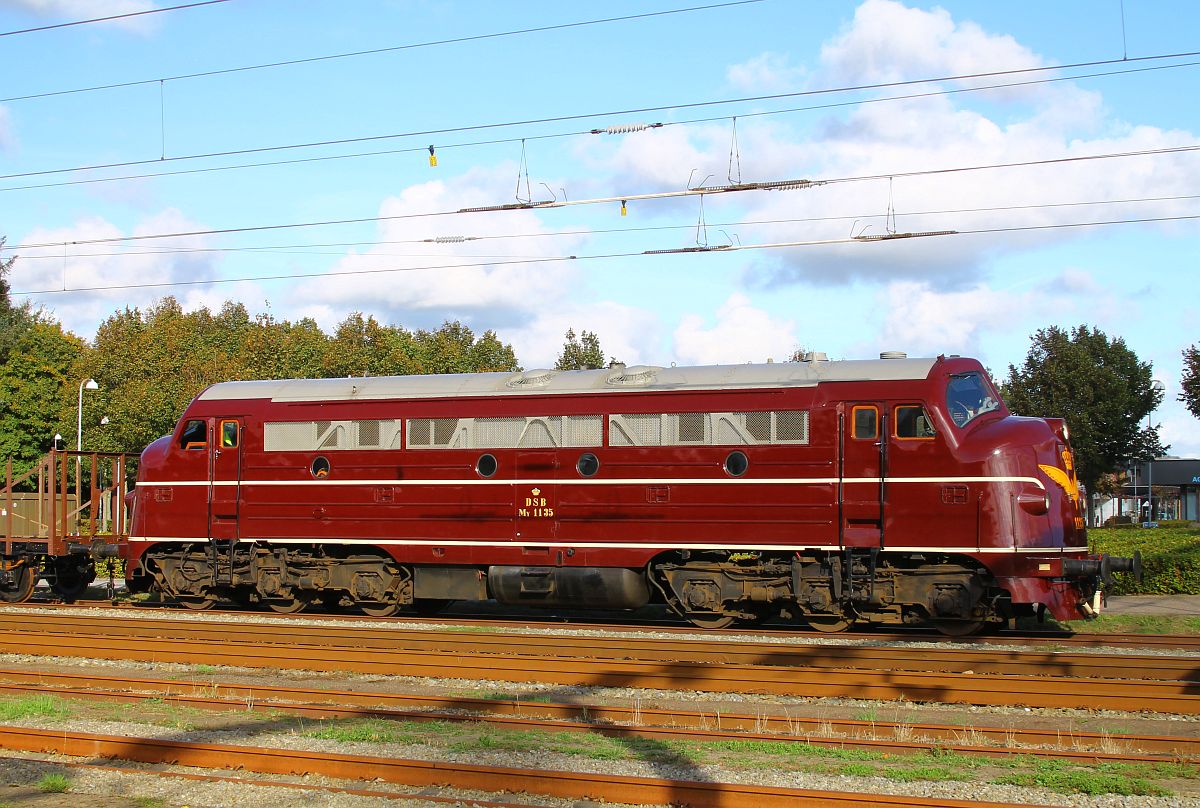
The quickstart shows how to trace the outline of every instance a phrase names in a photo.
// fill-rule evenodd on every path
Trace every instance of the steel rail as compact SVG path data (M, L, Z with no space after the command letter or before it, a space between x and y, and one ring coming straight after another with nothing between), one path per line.
M578 659L495 653L484 655L345 647L292 645L267 646L257 642L210 639L202 641L150 638L124 638L114 646L90 636L56 633L0 631L0 651L48 656L275 668L518 682L536 682L578 686L749 693L813 697L833 697L990 705L1094 709L1101 706L1135 707L1139 711L1200 715L1200 686L1192 682L978 674L930 674L888 670L821 669L791 666Z
M832 634L808 629L802 623L783 629L776 625L720 629L701 629L681 619L633 619L620 616L600 617L590 613L582 617L553 611L526 618L516 617L510 612L470 613L445 617L428 617L410 613L387 617L372 617L357 613L304 612L295 614L279 614L259 608L232 608L205 610L204 616L226 615L264 620L303 620L315 623L331 621L457 626L482 626L536 630L571 629L598 631L647 631L713 636L796 639L812 638L897 643L925 643L967 645L1024 645L1060 648L1138 648L1168 650L1200 650L1200 635L1153 634L1091 634L1052 630L1032 631L1008 630L984 636L951 637L920 628L892 630L884 627L873 630ZM6 609L34 608L71 610L94 608L141 612L159 611L183 616L195 614L174 603L125 603L108 600L78 600L72 603L35 600L18 605L0 604L0 614Z
M883 732L898 738L915 735L941 742L960 743L966 734L1003 744L1022 744L1026 746L1082 746L1121 745L1130 753L1149 753L1181 759L1200 758L1200 737L1111 734L1074 730L1050 730L854 720L819 717L793 716L783 707L775 713L746 714L663 709L602 704L486 699L456 696L434 696L387 692L368 692L222 683L60 673L0 669L0 682L20 683L69 696L73 692L139 697L143 694L164 699L207 697L237 704L240 709L265 702L275 705L344 708L348 706L424 715L453 714L550 718L561 722L639 727L707 729L715 725L718 731L769 732L792 739L807 738L832 731L847 737L879 736Z
M1006 746L984 746L959 742L947 742L944 735L936 739L905 740L873 738L857 735L838 737L816 737L798 732L794 723L786 734L747 730L717 729L680 726L633 726L577 720L556 720L539 718L373 707L352 707L263 700L220 698L209 695L196 695L118 692L83 688L49 688L38 685L0 684L0 695L50 694L69 699L138 704L151 700L210 711L268 711L273 715L290 715L339 720L377 718L396 721L470 723L482 723L494 727L519 731L538 730L557 732L590 733L613 737L633 737L651 740L678 739L700 742L729 741L756 741L863 750L901 755L943 751L986 757L1005 758L1016 754L1079 763L1154 763L1184 761L1200 762L1200 757L1181 753L1178 747L1168 755L1108 752L1082 748L1083 737L1074 735L1069 742L1077 748L1025 748L1015 746L1011 734L1005 737ZM1095 746L1114 745L1112 737L1086 732ZM1185 745L1193 745L1191 739L1178 739ZM1056 739L1060 745L1065 742L1060 734ZM913 739L920 734L909 729ZM1122 735L1121 743L1132 740ZM960 728L960 738L967 730Z
M1013 808L1013 804L872 794L792 789L743 784L649 778L485 766L234 745L208 744L147 738L111 736L0 726L0 748L21 751L222 769L234 769L282 775L314 774L346 780L380 780L412 786L441 786L490 792L523 792L568 799L590 799L633 804L685 804L698 808L826 808L869 804L882 807L911 808L922 805L931 808Z
M175 778L190 781L286 789L315 793L344 794L385 799L394 801L407 800L446 804L457 808L532 808L528 802L515 803L460 797L362 789L284 781L261 780L190 772L156 770L110 765L102 765L36 758L5 756L4 761L12 760L85 771L93 771L125 775L145 776L163 779Z
M100 636L116 639L170 638L381 651L431 652L484 655L495 654L651 662L682 662L806 667L816 669L846 669L912 671L953 674L1065 676L1078 678L1200 681L1200 660L1185 656L1172 656L995 650L919 649L820 644L789 645L763 642L500 633L484 634L358 627L281 624L272 621L235 623L211 621L147 618L83 617L67 622L48 615L0 616L0 633L29 631Z

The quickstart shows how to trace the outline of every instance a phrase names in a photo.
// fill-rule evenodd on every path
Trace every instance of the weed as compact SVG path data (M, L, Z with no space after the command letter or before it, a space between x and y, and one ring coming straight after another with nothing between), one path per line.
M1022 772L997 778L991 782L1023 786L1038 786L1064 794L1076 793L1089 795L1116 794L1124 796L1165 796L1171 793L1138 778L1083 769L1066 769L1068 770Z
M341 742L388 743L420 744L434 734L451 726L448 722L432 722L426 723L390 721L383 719L370 719L341 722L307 734L311 737Z
M877 772L878 775L899 782L969 780L971 776L963 772L945 766L927 765L909 765L885 767Z
M203 675L209 675L214 674L218 671L215 666L201 663L193 666L193 673Z
M58 718L67 717L71 711L70 707L59 697L47 694L40 694L27 697L0 702L0 721L10 721L33 717L53 717Z
M64 793L68 791L71 784L69 779L65 776L61 774L47 774L38 781L37 788L44 793Z
M162 799L154 797L134 797L133 799L134 805L138 808L164 808L165 803Z

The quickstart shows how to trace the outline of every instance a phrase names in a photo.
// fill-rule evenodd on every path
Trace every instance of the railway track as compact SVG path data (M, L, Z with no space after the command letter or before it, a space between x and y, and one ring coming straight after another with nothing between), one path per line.
M1141 678L1173 682L1200 679L1200 660L1184 656L943 649L924 649L918 654L909 649L847 645L798 645L745 641L676 640L532 634L447 632L272 623L235 623L194 620L115 619L78 617L68 625L51 616L25 615L15 619L0 614L0 635L28 632L107 635L117 639L162 638L387 651L519 655L581 659L703 663L832 669L887 670L938 673L1064 676L1103 679Z
M0 622L0 649L35 655L224 665L570 685L774 694L778 695L1077 708L1118 707L1188 715L1200 714L1200 684L1194 661L1184 657L1111 657L1117 664L1065 661L1053 654L1040 654L1038 674L982 673L971 665L1003 665L1007 660L960 656L995 652L954 651L939 659L936 648L900 655L906 662L887 664L877 655L847 667L853 654L888 650L837 646L806 646L815 656L804 658L802 648L774 645L765 650L711 649L691 646L694 658L680 660L690 646L663 649L664 641L617 641L604 652L595 638L582 638L587 659L563 649L565 637L540 635L477 636L452 631L434 648L420 646L433 640L426 631L411 639L396 637L397 632L334 627L333 639L304 625L103 618L83 618L65 623L50 616L5 614ZM1161 665L1177 665L1174 678L1144 678L1143 672ZM938 673L901 670L905 667L941 667ZM1085 669L1118 679L1077 675ZM637 658L639 650L652 659Z
M900 755L931 751L950 751L978 756L1005 757L1017 754L1086 763L1149 763L1171 761L1200 761L1200 737L1123 735L1117 738L1105 733L985 728L946 725L797 718L787 715L750 715L620 707L592 704L558 704L434 697L208 683L182 686L178 681L36 673L0 670L0 695L52 694L69 699L132 703L156 702L214 711L267 710L270 714L342 720L372 718L421 722L481 722L497 728L590 733L657 740L680 739L705 742L729 740L804 743L841 749L861 749ZM1004 745L980 745L983 740Z
M0 726L0 748L19 751L220 769L235 769L258 773L291 775L312 774L345 780L377 780L409 786L449 786L453 788L493 792L521 792L570 799L589 799L628 804L684 804L700 808L759 808L763 805L784 808L836 808L867 803L882 808L928 806L932 808L1013 808L1012 804L1002 803L780 788L742 784L663 779L470 765L235 745L207 744L151 738L109 736Z
M955 638L920 629L889 630L884 628L833 634L808 629L802 624L782 628L775 624L746 628L700 629L680 619L660 618L637 619L614 615L600 616L550 612L518 617L507 611L464 612L442 617L419 616L415 614L379 618L353 613L304 612L300 614L283 615L260 609L214 609L203 613L207 616L240 616L264 621L298 619L313 622L346 621L408 625L543 630L567 628L594 631L647 631L693 635L790 639L805 638L833 639L851 642L922 643L986 646L1037 646L1058 649L1085 648L1128 648L1161 650L1200 651L1200 635L1104 634L1075 634L1056 630L1034 631L1004 630L992 635ZM68 611L90 608L189 615L193 614L176 603L115 603L110 600L79 600L72 603L34 600L15 607L0 605L0 615L7 609L19 610L30 607Z

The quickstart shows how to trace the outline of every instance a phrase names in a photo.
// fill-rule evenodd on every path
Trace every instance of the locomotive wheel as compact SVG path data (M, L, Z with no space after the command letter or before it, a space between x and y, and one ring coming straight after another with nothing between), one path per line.
M67 561L56 561L53 566L54 578L50 587L52 592L64 602L71 603L80 597L86 590L94 576L90 578L85 574L74 564Z
M372 617L388 617L396 615L401 609L400 605L395 603L385 603L371 604L361 603L355 605L366 615Z
M32 596L37 577L27 563L21 562L9 569L13 580L11 584L0 586L0 601L8 603L20 603L26 601Z
M728 615L690 612L685 615L687 620L696 626L705 629L721 629L726 628L734 624L738 620L734 615Z
M987 621L981 620L935 620L931 622L937 631L945 636L954 637L964 637L979 634L989 625Z
M279 599L264 601L265 605L271 610L277 613L286 614L291 614L303 611L309 605L310 600L303 596L294 596L289 599Z
M822 633L838 633L846 631L850 629L854 621L845 617L838 615L805 615L803 619L813 629Z
M187 609L197 611L209 610L213 608L217 605L217 601L215 597L209 596L180 596L175 599Z

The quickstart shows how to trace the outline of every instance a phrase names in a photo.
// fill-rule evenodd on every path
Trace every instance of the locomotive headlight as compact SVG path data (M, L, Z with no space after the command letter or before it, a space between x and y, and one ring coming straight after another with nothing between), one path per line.
M1029 514L1037 516L1044 515L1049 512L1050 506L1050 498L1048 493L1039 494L1025 493L1017 495L1017 502L1020 507Z

